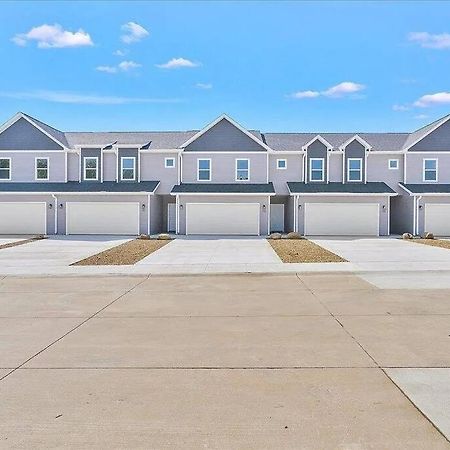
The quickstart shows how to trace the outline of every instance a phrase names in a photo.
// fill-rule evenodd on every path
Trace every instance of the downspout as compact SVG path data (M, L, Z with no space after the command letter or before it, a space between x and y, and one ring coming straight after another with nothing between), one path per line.
M147 210L148 214L147 221L148 219L147 229L147 233L150 237L151 233L151 221L150 223L151 217L151 205L150 207L151 201L151 194L148 194L148 205Z
M422 196L418 196L420 197L417 197L416 208L417 217L416 222L416 228L417 226L416 234L419 235L420 235L419 230L420 229L419 224L420 212L419 214L420 208L420 207L419 203L422 198Z
M58 233L58 205L57 198L55 194L51 194L54 200L54 211L55 209L54 216L54 234L57 235Z

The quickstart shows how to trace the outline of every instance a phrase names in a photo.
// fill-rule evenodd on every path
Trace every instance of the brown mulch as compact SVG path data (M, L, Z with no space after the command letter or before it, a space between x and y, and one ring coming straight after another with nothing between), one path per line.
M346 262L346 260L314 243L306 239L276 239L278 240L268 239L268 241L281 260L285 263L314 263L337 262Z
M426 239L418 238L420 239L416 239L410 240L410 242L414 242L426 245L443 248L450 249L450 240L432 239Z
M46 239L46 237L42 236L38 236L34 237L18 241L0 245L0 250L3 249L9 248L25 244L44 239Z
M80 265L132 265L171 242L170 240L153 240L135 239L112 248L72 264L73 266Z

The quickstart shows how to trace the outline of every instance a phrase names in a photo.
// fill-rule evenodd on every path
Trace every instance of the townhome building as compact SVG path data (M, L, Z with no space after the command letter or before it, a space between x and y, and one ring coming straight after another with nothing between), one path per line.
M305 235L385 236L394 233L431 231L438 235L450 235L450 114L412 133L273 133L245 129L227 115L222 115L201 130L137 132L62 132L24 113L18 113L0 128L0 234L102 234L125 235L152 234L163 232L192 235L266 235L274 231L296 231Z

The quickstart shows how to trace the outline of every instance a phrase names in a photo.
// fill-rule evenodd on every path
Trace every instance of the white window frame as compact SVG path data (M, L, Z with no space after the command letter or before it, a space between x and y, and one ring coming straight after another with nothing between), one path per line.
M165 158L165 162L164 164L165 168L175 168L175 158L173 157L167 157ZM168 165L168 161L172 161L173 163L173 165Z
M436 158L424 158L423 161L423 182L428 183L433 183L438 182L438 159ZM436 168L432 170L433 169L425 169L426 160L427 161L435 161L436 165ZM428 172L433 171L435 171L436 175L434 180L426 180L426 179L425 175L428 170Z
M83 172L84 178L83 176L84 181L98 181L98 157L86 156L84 157L83 158L83 168L84 168ZM86 170L93 170L93 168L87 168L86 165L87 160L89 160L91 159L96 161L96 166L95 170L96 176L95 178L87 178L86 175Z
M9 172L9 177L7 178L2 178L1 177L0 182L7 181L11 181L12 177L12 169L11 158L9 157L0 157L0 160L8 160L9 164L9 168L8 169L2 168L2 170L8 170Z
M49 158L47 157L36 157L35 160L35 181L48 181L49 179ZM38 168L37 163L38 160L46 160L47 164L47 166L45 169L41 168ZM45 170L47 171L47 175L46 178L38 178L38 170Z
M391 170L398 170L399 168L399 159L389 159L388 164L388 169ZM394 162L396 163L396 167L391 167L391 163Z
M277 166L276 166L278 170L286 170L287 168L287 159L277 159ZM284 167L280 167L279 164L282 161L284 161Z
M347 182L362 182L362 181L363 162L362 158L347 158ZM350 162L352 161L359 161L360 165L359 172L359 178L357 179L351 180L350 177L350 171L354 172L357 170L355 169L350 169Z
M212 163L211 158L198 158L197 161L197 181L202 182L208 182L212 180ZM208 169L200 169L200 161L208 161L209 163L209 178L207 179L200 179L200 170L205 171Z
M250 159L246 158L236 158L235 161L235 181L242 182L246 182L250 181ZM240 170L242 171L247 170L248 175L247 178L248 179L239 179L238 177L238 161L247 161L247 169L239 169Z
M325 179L325 158L309 158L309 181L312 182L323 182ZM312 170L313 172L312 166L312 162L314 161L321 161L322 163L322 170L321 168L322 175L320 180L318 179L313 179L312 176ZM314 169L314 171L318 171L320 169Z
M135 181L136 179L136 157L130 156L122 156L120 159L120 177L121 181ZM123 175L123 170L131 170L128 168L124 168L123 166L123 162L126 158L127 159L133 160L133 168L132 166L133 173L133 178L124 178Z

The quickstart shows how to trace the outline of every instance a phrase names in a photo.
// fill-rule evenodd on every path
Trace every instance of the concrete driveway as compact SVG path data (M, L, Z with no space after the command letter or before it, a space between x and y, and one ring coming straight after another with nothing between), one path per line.
M450 361L450 291L394 291L378 289L355 275L310 274L306 275L237 275L233 276L40 278L6 277L0 283L0 448L124 448L331 449L449 449L445 435L450 436L447 383ZM426 372L441 367L441 371L428 378ZM404 392L418 405L416 409Z

